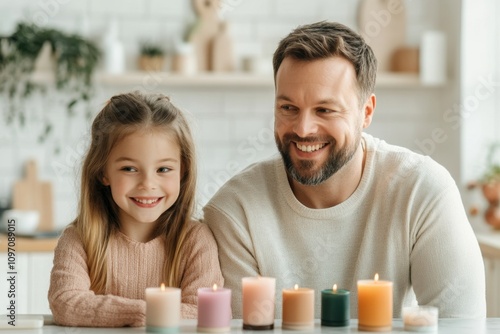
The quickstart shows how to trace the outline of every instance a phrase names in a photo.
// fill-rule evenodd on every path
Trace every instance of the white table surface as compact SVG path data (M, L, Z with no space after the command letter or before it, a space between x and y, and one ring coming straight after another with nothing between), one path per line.
M460 319L439 319L438 330L439 334L480 334L491 333L500 334L500 318L489 318L484 320ZM44 325L44 327L39 329L11 330L0 330L0 334L4 333L23 334L70 334L121 333L146 333L145 327L133 328L94 328L72 327L63 327L51 325ZM320 321L316 320L315 328L307 331L303 331L281 330L281 320L275 320L275 330L261 331L242 330L242 319L232 320L231 333L261 334L279 333L296 334L312 333L316 334L323 333L370 333L357 331L357 320L351 320L350 326L346 327L328 327L320 326ZM196 326L197 320L182 320L179 333L197 333ZM393 320L393 331L383 333L411 333L403 330L403 325L400 319Z

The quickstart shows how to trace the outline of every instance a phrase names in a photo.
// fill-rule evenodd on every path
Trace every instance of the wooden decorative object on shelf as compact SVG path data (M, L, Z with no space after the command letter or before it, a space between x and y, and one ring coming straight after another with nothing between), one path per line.
M397 72L414 73L419 73L419 49L415 47L402 47L397 49L394 53L392 57L391 64L391 71Z
M391 60L395 51L405 44L406 36L406 14L403 0L362 0L359 5L358 20L358 25L360 29L360 33L373 50L378 60L378 72L390 71L391 67Z
M232 40L228 32L228 26L227 22L222 22L218 25L220 26L218 34L214 37L212 52L212 70L215 72L231 72L235 70L235 63Z
M38 229L40 231L51 231L54 229L53 220L53 208L52 185L49 181L39 181L37 174L37 163L33 160L29 160L26 165L25 176L22 180L18 181L14 184L12 206L13 209L28 210L36 210L40 212L40 221Z
M162 56L156 56L152 57L148 56L140 56L138 60L138 66L140 70L147 71L162 71L164 67L165 62L165 58Z
M192 0L193 7L197 16L197 22L188 42L192 42L194 46L197 59L197 71L210 71L212 68L212 49L214 38L218 35L220 21L218 17L219 0Z

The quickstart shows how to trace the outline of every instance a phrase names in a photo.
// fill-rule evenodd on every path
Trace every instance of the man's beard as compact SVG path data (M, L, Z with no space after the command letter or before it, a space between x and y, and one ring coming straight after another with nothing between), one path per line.
M294 134L285 134L282 143L275 133L275 140L279 151L283 159L285 167L289 175L296 181L303 185L312 186L318 185L325 181L338 171L351 160L360 144L361 138L361 131L356 136L352 145L347 145L341 148L336 148L336 141L332 136L320 137L313 137L301 138ZM328 158L325 163L314 170L317 164L314 160L298 160L295 166L290 154L291 141L304 143L325 142L329 143L325 148L329 150Z

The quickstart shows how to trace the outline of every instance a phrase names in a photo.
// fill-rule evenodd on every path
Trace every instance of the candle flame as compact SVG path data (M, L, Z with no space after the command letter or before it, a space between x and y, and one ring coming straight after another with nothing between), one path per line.
M214 284L213 287L213 291L216 291L217 289L217 284Z
M295 284L294 286L294 290L298 290L299 287L298 284Z
M379 274L377 272L374 277L374 281L377 282L378 282L379 278Z
M334 284L333 287L333 292L337 292L337 284Z
M161 291L165 291L165 284L163 283L161 283L160 289Z

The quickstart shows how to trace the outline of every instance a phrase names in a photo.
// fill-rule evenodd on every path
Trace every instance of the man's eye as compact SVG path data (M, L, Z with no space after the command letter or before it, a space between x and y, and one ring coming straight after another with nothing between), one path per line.
M296 108L290 105L283 105L279 107L280 109L281 110L286 113L290 113L295 111L296 109Z

